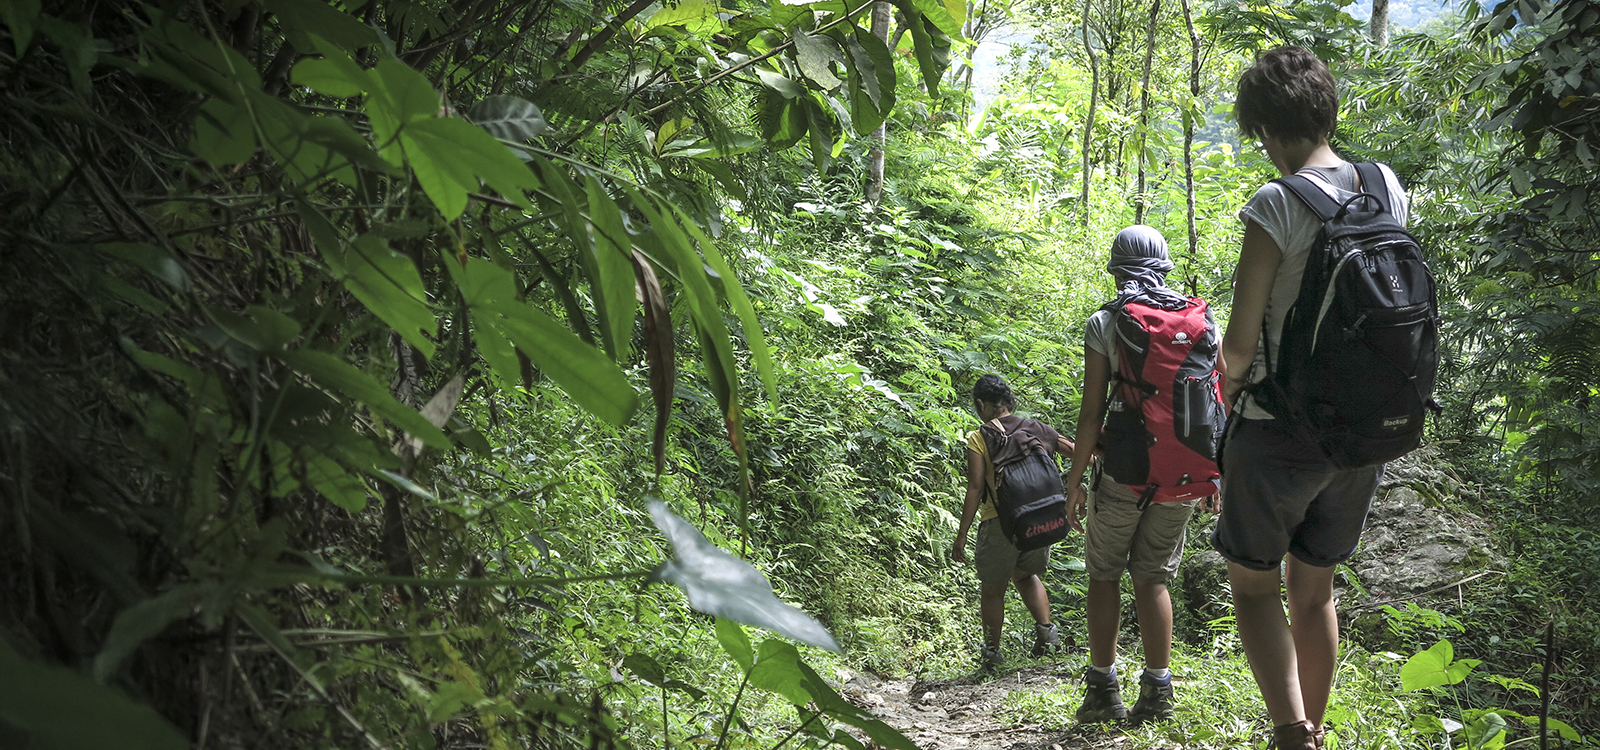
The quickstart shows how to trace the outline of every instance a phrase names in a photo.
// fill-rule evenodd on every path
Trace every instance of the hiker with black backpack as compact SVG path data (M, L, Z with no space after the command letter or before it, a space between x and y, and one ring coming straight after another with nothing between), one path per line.
M1329 146L1339 109L1335 81L1325 64L1305 48L1283 47L1263 54L1240 78L1235 106L1241 134L1258 140L1282 177L1261 187L1239 213L1246 226L1234 281L1234 300L1223 346L1227 377L1224 388L1234 414L1221 448L1225 505L1211 541L1226 559L1240 638L1274 727L1272 747L1282 750L1311 750L1324 747L1323 721L1337 664L1338 628L1332 584L1336 565L1353 554L1386 462L1418 446L1437 368L1438 316L1433 279L1406 227L1409 199L1387 165L1346 163ZM1280 569L1287 554L1288 621L1284 613Z
M1114 240L1107 269L1117 281L1118 295L1087 320L1085 340L1085 372L1075 451L1067 479L1068 517L1074 529L1085 532L1085 564L1090 580L1086 602L1091 663L1085 672L1085 698L1075 714L1081 724L1126 719L1135 724L1173 718L1173 693L1170 660L1173 613L1168 587L1182 559L1187 522L1198 503L1215 513L1218 471L1213 459L1225 416L1219 388L1217 328L1205 301L1167 288L1164 277L1173 267L1164 237L1152 227L1137 224L1121 231ZM1145 663L1137 700L1131 710L1124 706L1115 666L1120 625L1121 578L1125 571L1132 580ZM1093 465L1088 490L1081 480Z
M978 380L972 391L973 406L981 422L980 428L969 433L966 444L966 491L958 532L950 553L955 563L965 563L969 531L975 518L979 523L974 561L980 584L980 614L984 636L979 662L983 669L996 669L1003 660L1001 649L1005 592L1009 584L1015 588L1035 620L1035 637L1032 653L1036 658L1059 647L1059 633L1050 616L1048 594L1039 576L1048 567L1049 545L1065 536L1067 529L1064 499L1056 453L1071 453L1074 445L1046 423L1012 414L1017 403L1009 385L997 375L985 375Z

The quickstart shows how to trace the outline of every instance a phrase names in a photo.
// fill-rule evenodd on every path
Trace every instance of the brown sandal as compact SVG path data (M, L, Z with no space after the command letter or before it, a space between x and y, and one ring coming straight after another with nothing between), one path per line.
M1308 721L1299 721L1275 727L1273 749L1278 750L1323 750L1324 744L1324 729L1315 726Z

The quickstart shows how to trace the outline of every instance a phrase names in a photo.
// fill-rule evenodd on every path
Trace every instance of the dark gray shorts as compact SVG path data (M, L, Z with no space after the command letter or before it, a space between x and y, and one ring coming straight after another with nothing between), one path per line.
M1211 538L1213 547L1226 558L1247 568L1264 571L1277 569L1286 553L1309 565L1327 568L1346 560L1355 550L1383 470L1383 465L1341 470L1329 463L1318 447L1287 433L1271 420L1239 419L1227 439L1222 476L1223 511Z

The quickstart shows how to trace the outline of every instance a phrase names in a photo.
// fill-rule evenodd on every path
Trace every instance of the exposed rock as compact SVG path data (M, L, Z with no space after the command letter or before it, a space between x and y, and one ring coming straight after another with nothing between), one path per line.
M1487 521L1460 508L1479 500L1479 491L1462 480L1438 458L1436 450L1425 447L1388 465L1368 519L1359 549L1349 562L1367 596L1355 591L1344 592L1352 602L1382 600L1416 594L1446 585L1479 571L1503 564L1490 542Z

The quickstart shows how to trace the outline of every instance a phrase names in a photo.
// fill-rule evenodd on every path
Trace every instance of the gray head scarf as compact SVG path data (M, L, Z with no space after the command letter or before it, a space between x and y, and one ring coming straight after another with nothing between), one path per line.
M1167 253L1167 242L1158 230L1146 225L1132 225L1119 232L1113 243L1107 267L1108 271L1123 278L1118 295L1118 304L1134 301L1165 309L1182 309L1190 303L1187 298L1166 286L1165 275L1175 267Z

